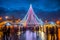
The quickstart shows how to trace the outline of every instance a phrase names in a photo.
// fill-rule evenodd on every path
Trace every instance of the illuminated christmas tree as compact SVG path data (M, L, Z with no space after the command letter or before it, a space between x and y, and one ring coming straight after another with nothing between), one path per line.
M21 24L24 26L28 26L29 24L29 26L33 25L37 25L35 26L39 25L43 25L43 24L42 20L37 17L33 10L32 5L30 5L30 7L26 15L20 23Z

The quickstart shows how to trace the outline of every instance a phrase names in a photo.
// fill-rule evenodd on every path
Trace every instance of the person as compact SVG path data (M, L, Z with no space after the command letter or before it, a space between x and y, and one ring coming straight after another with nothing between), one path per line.
M51 40L55 40L55 36L54 35L55 31L53 30L55 30L53 26L52 28L50 28Z
M47 25L46 30L47 40L48 40L48 27Z
M0 40L2 40L3 35L2 26L0 29Z
M3 40L8 40L7 35L7 29L6 24L3 28Z
M10 25L7 29L7 36L8 40L9 40L10 34Z

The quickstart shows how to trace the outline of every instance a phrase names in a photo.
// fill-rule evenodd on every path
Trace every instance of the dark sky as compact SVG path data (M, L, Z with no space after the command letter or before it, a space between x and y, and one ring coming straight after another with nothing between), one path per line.
M32 4L34 10L38 17L44 19L48 19L55 18L60 19L60 0L0 0L0 15L4 15L4 13L7 15L14 15L18 17L17 15L18 15L22 18L24 17L27 12L29 8L30 4ZM7 10L8 10L8 11L7 12ZM3 11L4 11L4 12L3 13ZM20 14L21 15L19 15L19 14Z

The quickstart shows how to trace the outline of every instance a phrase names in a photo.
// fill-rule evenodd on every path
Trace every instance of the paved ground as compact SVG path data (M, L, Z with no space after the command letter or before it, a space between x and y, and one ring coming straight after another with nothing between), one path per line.
M8 40L46 40L45 33L40 31L41 32L34 32L27 30L28 31L18 33L17 35L16 33L11 35L10 36L10 37L5 36L5 39L3 40L7 40L8 37ZM1 40L4 38L0 39ZM7 37L7 38L6 39L6 37Z

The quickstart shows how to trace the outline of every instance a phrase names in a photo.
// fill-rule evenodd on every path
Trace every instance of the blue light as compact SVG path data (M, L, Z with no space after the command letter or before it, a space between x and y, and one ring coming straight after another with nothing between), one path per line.
M52 22L48 22L53 25L56 23L54 22L50 21Z
M12 25L8 22L5 24L8 26Z

